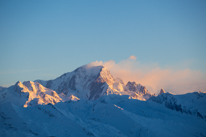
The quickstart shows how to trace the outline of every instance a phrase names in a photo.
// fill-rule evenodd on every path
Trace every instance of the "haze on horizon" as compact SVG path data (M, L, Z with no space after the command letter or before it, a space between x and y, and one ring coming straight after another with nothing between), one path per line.
M72 71L78 67L92 62L95 65L103 65L107 67L113 75L122 78L125 83L129 80L138 82L146 86L148 90L157 93L162 88L168 91L178 94L202 90L206 92L206 57L205 53L206 49L206 0L201 0L197 1L189 0L177 1L179 0L167 1L123 1L111 1L107 0L103 1L52 1L46 0L44 1L36 0L25 1L3 0L0 3L0 62L0 86L9 86L15 84L18 80L23 81L41 79L45 80L54 79L64 73Z

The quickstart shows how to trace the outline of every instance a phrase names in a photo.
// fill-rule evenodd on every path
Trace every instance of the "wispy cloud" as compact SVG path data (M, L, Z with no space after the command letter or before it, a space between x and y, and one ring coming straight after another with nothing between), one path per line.
M198 70L184 69L177 70L174 66L174 68L171 67L166 69L161 68L157 63L143 64L142 64L138 61L136 61L130 57L126 60L124 60L118 63L112 60L105 62L99 61L93 62L90 64L95 65L102 65L108 68L110 71L114 76L122 78L125 83L129 81L136 81L136 82L146 86L149 91L156 93L158 93L161 88L164 88L166 91L171 92L178 94L190 92L198 91L201 89L202 91L206 91L206 74Z
M129 57L129 59L134 60L138 59L137 58L137 57L133 55Z

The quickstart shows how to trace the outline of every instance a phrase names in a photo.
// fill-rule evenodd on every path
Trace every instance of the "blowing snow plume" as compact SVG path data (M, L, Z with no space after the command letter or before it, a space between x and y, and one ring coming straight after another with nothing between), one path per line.
M178 94L182 94L184 93L198 91L201 89L202 91L206 91L206 75L202 72L198 70L184 69L176 70L170 67L171 68L164 69L160 67L157 63L143 64L138 61L136 61L137 58L133 55L128 58L129 59L123 60L118 63L112 60L104 62L100 61L96 61L91 63L91 65L97 66L98 65L102 65L109 69L111 73L115 76L123 79L124 83L126 83L129 81L136 81L136 82L146 86L148 90L154 93L158 94L161 88L164 88L166 92L170 92Z

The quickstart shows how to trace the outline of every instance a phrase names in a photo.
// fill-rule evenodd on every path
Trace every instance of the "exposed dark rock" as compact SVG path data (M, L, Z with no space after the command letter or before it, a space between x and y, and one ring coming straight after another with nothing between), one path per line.
M157 95L160 95L164 93L166 93L164 89L162 88L161 87L160 93Z

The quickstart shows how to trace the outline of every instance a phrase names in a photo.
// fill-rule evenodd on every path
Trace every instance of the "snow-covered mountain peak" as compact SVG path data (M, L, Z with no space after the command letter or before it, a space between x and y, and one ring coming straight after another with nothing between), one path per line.
M90 63L90 64L82 66L78 68L71 72L66 73L57 78L53 80L46 81L36 80L44 86L55 91L59 94L63 93L64 95L69 96L72 94L80 99L85 98L83 99L95 100L104 95L115 94L121 95L125 95L134 96L131 98L135 99L146 100L152 96L154 96L145 88L147 87L140 85L142 84L137 84L134 82L128 82L126 86L121 79L113 77L109 70L106 67L102 66L95 66Z
M16 87L23 87L23 83L21 81L17 81L15 85L13 86Z
M145 94L149 93L145 86L143 86L140 84L136 84L136 82L131 82L129 81L126 86L128 90L135 92L140 92L144 94Z
M87 65L85 65L80 67L73 71L76 73L81 73L85 75L96 75L100 72L103 67L104 66L93 66L89 64Z
M101 79L102 77L106 83L111 86L113 86L113 85L115 81L114 77L112 76L110 72L107 68L103 67L100 72Z
M18 93L20 93L24 88L24 86L22 82L21 81L17 81L15 85L13 87L14 91Z
M58 94L64 93L66 96L70 96L72 94L79 98L83 98L91 100L96 99L103 95L107 94L114 93L114 92L118 94L117 91L123 91L124 87L124 84L117 82L122 80L120 80L116 81L107 68L106 68L102 66L94 66L90 64L79 67L75 70L71 72L66 73L59 77L54 80L46 81L36 80L40 83L46 87L51 89L57 91Z
M131 94L130 98L134 99L145 100L149 99L151 97L155 95L151 93L145 88L147 87L140 85L142 84L138 84L135 82L131 82L129 81L126 85L126 90L131 92Z
M56 92L43 86L37 82L27 81L23 82L18 81L13 87L14 92L19 94L19 97L24 98L23 100L27 100L25 102L17 103L25 107L32 106L39 104L45 104L45 105L49 103L54 104L61 101L62 100ZM10 93L13 91L9 91L11 96L15 96L17 95ZM16 103L15 101L14 103Z
M162 88L161 87L160 93L157 95L160 95L164 93L166 93L164 89Z

